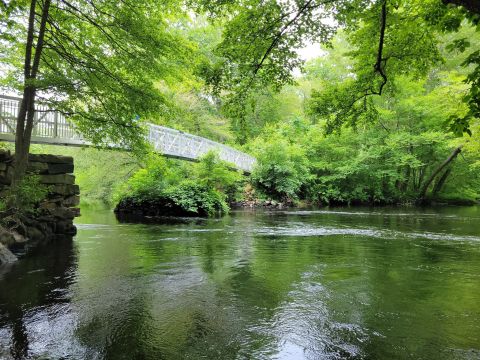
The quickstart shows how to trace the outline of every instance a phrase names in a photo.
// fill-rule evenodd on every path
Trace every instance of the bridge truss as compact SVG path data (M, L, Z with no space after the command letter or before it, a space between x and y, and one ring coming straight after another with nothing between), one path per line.
M147 139L156 151L167 157L177 158L191 161L195 161L208 152L216 151L221 159L230 163L237 169L250 173L256 161L254 157L228 146L205 138L169 128L152 124L147 124L148 130ZM46 105L36 105L36 109L32 134L32 142L46 144L70 146L93 146L90 142L84 140L74 127L60 112L50 110ZM17 117L21 99L8 96L0 95L0 140L7 141L14 141Z

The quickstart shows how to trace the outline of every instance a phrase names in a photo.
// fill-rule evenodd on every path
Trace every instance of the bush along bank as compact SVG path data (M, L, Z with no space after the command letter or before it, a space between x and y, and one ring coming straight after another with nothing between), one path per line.
M228 204L236 198L238 189L241 183L242 175L230 169L228 164L220 160L215 153L208 153L197 163L182 163L171 160L167 160L155 154L149 156L144 167L136 172L126 183L118 188L115 196L117 204L115 212L120 220L137 220L143 217L208 217L226 214L229 210Z
M50 241L61 236L71 237L77 232L72 220L81 213L76 207L79 203L79 187L75 183L73 158L64 156L35 154L30 154L27 174L13 195L10 190L11 179L15 165L10 151L0 150L0 263L10 262L16 259L10 250L22 248L29 248L38 243ZM19 208L11 209L6 206L9 196L15 196Z
M121 217L136 216L147 216L151 217L172 216L186 217L197 216L205 217L219 215L228 212L228 206L222 193L190 180L186 180L181 182L177 185L158 191L151 193L147 196L129 195L121 199L114 211Z
M440 203L445 204L476 204L480 198L480 160L471 143L440 132L425 131L420 134L415 134L405 131L401 135L367 128L358 130L344 129L341 133L323 136L322 125L311 124L306 119L304 123L286 122L271 127L248 146L248 150L257 157L257 164L251 175L251 182L259 198L263 197L282 202L289 199L295 202L302 201L316 206L333 205L419 205ZM294 143L284 138L295 139Z

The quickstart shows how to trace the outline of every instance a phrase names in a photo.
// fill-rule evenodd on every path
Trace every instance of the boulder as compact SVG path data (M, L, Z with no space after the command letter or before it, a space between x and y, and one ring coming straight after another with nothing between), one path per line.
M5 185L10 185L11 181L11 179L9 175L6 171L0 171L0 184Z
M80 194L80 190L78 185L72 184L56 184L52 187L51 191L52 193L64 196L78 195Z
M36 227L28 227L27 230L28 239L31 241L38 242L42 241L46 239L46 234Z
M40 203L39 208L42 209L51 210L57 208L57 204L55 202L51 201L42 201L44 202Z
M6 247L2 244L0 242L0 264L5 264L15 262L17 259L17 257Z
M63 202L63 205L67 207L69 207L78 206L80 202L80 198L78 195L74 195L66 198L65 199Z
M43 184L68 184L73 185L75 181L75 176L70 174L57 174L55 175L40 175L40 182Z
M13 232L12 234L14 239L16 243L25 243L27 240L28 239L24 236L16 232Z
M12 232L6 230L5 228L1 227L0 228L0 244L2 244L6 246L9 246L15 243L16 241L15 237L13 236Z
M27 169L27 171L37 173L46 173L48 169L48 165L47 163L39 162L29 161Z
M69 210L73 213L74 217L79 217L81 215L80 210L80 208L70 208Z
M49 174L66 174L73 173L74 171L74 164L72 163L49 163L47 164Z
M128 197L121 200L117 205L114 211L119 219L128 220L129 216L138 217L187 217L198 216L205 217L209 215L202 209L198 209L198 211L189 211L184 209L179 205L175 203L172 199L162 197L160 198L139 201L133 198L128 198Z
M4 149L0 149L0 160L1 162L10 161L12 158L12 156L9 150Z
M50 163L69 164L73 164L73 157L69 156L65 156L48 154L30 154L29 157L29 161L37 162Z
M51 215L58 219L69 220L73 220L75 216L75 212L70 209L63 207L59 207L57 208L48 210L50 214Z
M66 235L64 234L72 235L76 235L76 227L71 223L73 222L65 220L61 220L56 222L56 227L55 231L57 234L61 234Z

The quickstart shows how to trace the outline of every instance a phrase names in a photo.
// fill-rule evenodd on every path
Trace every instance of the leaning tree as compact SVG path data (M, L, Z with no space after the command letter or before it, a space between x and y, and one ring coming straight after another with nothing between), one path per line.
M376 112L371 98L393 89L394 78L401 75L422 76L442 59L438 49L439 33L458 31L462 24L468 23L477 26L480 20L480 2L476 0L298 0L287 1L269 0L264 1L252 0L199 0L200 8L209 14L212 19L225 22L224 38L215 51L219 57L210 65L210 71L204 73L215 91L229 94L230 103L234 106L248 98L248 94L259 87L272 86L278 88L285 84L293 82L293 70L303 64L296 50L309 42L318 42L327 45L338 28L342 28L355 50L350 55L354 58L353 81L332 87L331 91L314 94L318 101L315 111L320 116L328 118L327 130L332 131L345 124L354 124L361 119L373 117ZM469 48L469 39L458 39L449 45L452 50L470 51L464 65L472 68L467 80L470 85L469 95L464 98L470 110L464 117L450 119L451 129L458 134L469 131L468 126L471 119L480 117L480 50Z
M260 2L256 0L200 0L201 8L209 14L212 19L223 19L225 25L224 38L217 48L218 59L210 65L210 72L205 72L212 87L217 93L228 93L228 106L233 108L236 117L242 117L242 110L256 89L267 86L277 88L294 81L293 70L303 64L296 49L303 47L308 42L319 42L327 46L338 28L342 28L353 49L349 54L352 58L351 76L344 81L331 84L320 91L313 91L309 104L310 116L325 120L327 133L338 130L344 125L353 126L361 122L378 120L378 111L374 98L387 93L395 95L395 79L401 76L417 78L425 76L442 58L439 48L440 33L456 32L464 25L476 26L478 32L480 28L480 2L476 0L298 0L286 1L268 0ZM464 64L469 72L465 81L470 87L464 99L467 110L464 114L456 114L446 118L446 127L460 137L465 133L471 134L470 126L474 119L480 119L480 49L471 49L469 39L457 38L446 47L453 51L468 52ZM429 187L442 172L461 152L462 146L455 148L447 159L434 170L418 196L423 200Z

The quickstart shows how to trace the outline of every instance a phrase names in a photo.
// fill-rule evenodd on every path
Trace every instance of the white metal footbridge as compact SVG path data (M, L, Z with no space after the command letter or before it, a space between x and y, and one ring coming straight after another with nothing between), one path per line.
M167 157L177 158L191 161L195 161L211 150L216 151L221 159L230 163L236 168L250 173L256 161L254 157L220 143L215 142L208 139L169 128L152 124L147 124L148 128L147 138L156 151ZM46 144L70 146L93 146L90 142L84 140L74 127L61 113L54 111L43 105L37 104L32 135L32 142ZM0 95L0 140L7 141L14 141L17 117L21 99L14 97Z

